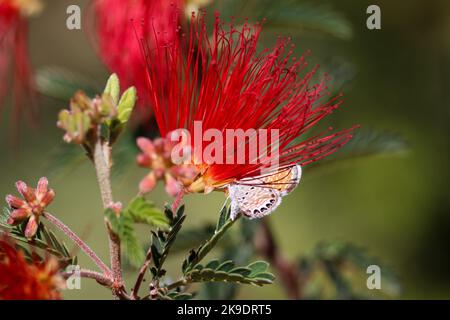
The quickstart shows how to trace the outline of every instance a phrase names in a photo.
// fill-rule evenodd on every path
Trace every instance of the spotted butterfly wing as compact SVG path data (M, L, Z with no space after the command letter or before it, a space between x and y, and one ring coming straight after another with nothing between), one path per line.
M275 173L261 176L261 178L264 182L264 187L268 187L279 190L282 196L286 195L293 191L297 186L301 178L302 171L300 165L295 165L281 168Z
M301 168L298 164L293 166L285 167L280 169L276 172L255 177L243 179L235 183L231 184L228 188L229 196L231 200L231 219L235 219L240 212L247 217L251 219L263 217L271 213L280 205L282 197L292 192L299 183L301 176Z
M256 218L260 218L274 211L278 207L281 202L281 192L275 189L249 185L234 184L229 186L228 190L231 201L231 219L234 220L241 211L246 217L251 219ZM261 179L254 182L263 183Z

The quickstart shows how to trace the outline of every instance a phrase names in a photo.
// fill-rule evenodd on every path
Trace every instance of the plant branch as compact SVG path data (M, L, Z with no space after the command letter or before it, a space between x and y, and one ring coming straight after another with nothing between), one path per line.
M290 299L299 300L301 295L298 267L293 263L292 263L281 253L267 219L262 219L260 229L255 236L255 245L256 249L261 256L265 257L275 269L280 279L282 285Z
M189 280L184 277L170 284L162 288L165 289L168 291L178 288L178 287L187 285L189 282Z
M110 269L83 240L76 235L73 231L62 222L54 216L48 212L44 212L43 216L50 222L57 227L75 243L79 248L85 252L88 257L102 270L105 276L110 277L112 274Z
M144 279L145 274L150 264L152 255L151 251L151 247L147 253L145 262L144 263L140 269L139 272L137 279L131 294L131 299L135 300L139 299L138 294L141 285Z
M107 209L113 202L112 192L110 180L111 156L111 150L108 144L101 139L100 132L98 135L94 148L93 160L96 171L99 186L104 209ZM120 238L112 230L109 222L105 217L105 223L108 231L110 256L113 279L117 287L115 294L123 289L123 282L121 265Z
M211 238L210 238L198 249L196 257L189 262L188 268L184 271L189 271L196 265L201 262L210 251L215 247L218 242L224 235L229 228L238 220L240 216L233 220L229 219L219 229L215 231Z
M72 276L78 273L81 277L93 279L97 281L100 284L111 288L113 286L113 282L111 278L105 276L97 272L85 269L81 269L81 270L66 271L61 273L61 274L65 280Z

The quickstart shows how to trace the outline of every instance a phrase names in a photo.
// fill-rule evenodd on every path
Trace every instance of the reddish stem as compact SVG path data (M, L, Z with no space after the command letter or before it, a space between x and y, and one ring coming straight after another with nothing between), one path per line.
M101 274L97 272L85 269L81 269L80 271L79 269L79 274L81 277L88 278L96 280L99 284L104 285L102 286L112 287L113 283L112 279ZM67 279L72 276L78 271L74 270L70 272L62 272L61 275L66 279Z
M152 253L151 252L151 248L150 248L147 253L145 262L144 263L140 269L136 282L131 294L131 299L135 300L139 299L138 294L141 285L144 279L145 274L151 262Z
M73 231L62 222L54 216L48 212L44 212L43 216L50 222L57 227L75 243L79 248L85 252L87 256L89 256L94 263L102 270L105 276L110 277L112 274L109 268L82 239L77 236Z

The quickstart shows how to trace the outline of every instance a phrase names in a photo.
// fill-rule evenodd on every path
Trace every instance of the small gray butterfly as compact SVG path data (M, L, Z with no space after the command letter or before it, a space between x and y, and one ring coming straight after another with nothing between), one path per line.
M272 213L281 203L282 197L294 190L299 183L302 171L300 165L294 165L279 169L278 171L274 173L250 178L246 178L233 183L228 186L228 193L231 200L231 212L230 216L233 221L240 212L249 219L260 218Z

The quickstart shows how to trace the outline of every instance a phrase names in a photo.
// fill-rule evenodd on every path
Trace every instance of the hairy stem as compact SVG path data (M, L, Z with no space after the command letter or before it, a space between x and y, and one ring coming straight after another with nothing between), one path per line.
M131 298L134 300L139 299L138 294L139 290L144 278L146 272L151 262L152 252L151 254L151 249L150 247L147 253L146 258L146 259L144 263L140 269L139 272L136 282L131 294Z
M82 277L96 280L98 283L102 285L107 287L111 287L113 286L113 282L111 278L105 276L97 272L85 269L80 269L82 270L65 271L60 274L64 277L63 278L67 279L72 276L77 274Z
M99 134L95 145L93 159L95 167L102 200L104 209L108 208L113 202L112 192L110 180L111 158L111 150L108 144L102 141ZM113 232L109 222L105 219L105 223L108 231L109 239L109 245L112 274L115 284L120 292L123 287L123 282L121 266L120 241L120 238Z
M88 257L102 270L105 276L111 277L112 273L108 266L98 257L92 249L67 226L53 215L47 212L44 212L43 216L50 222L57 227L75 243L79 248L85 252Z

